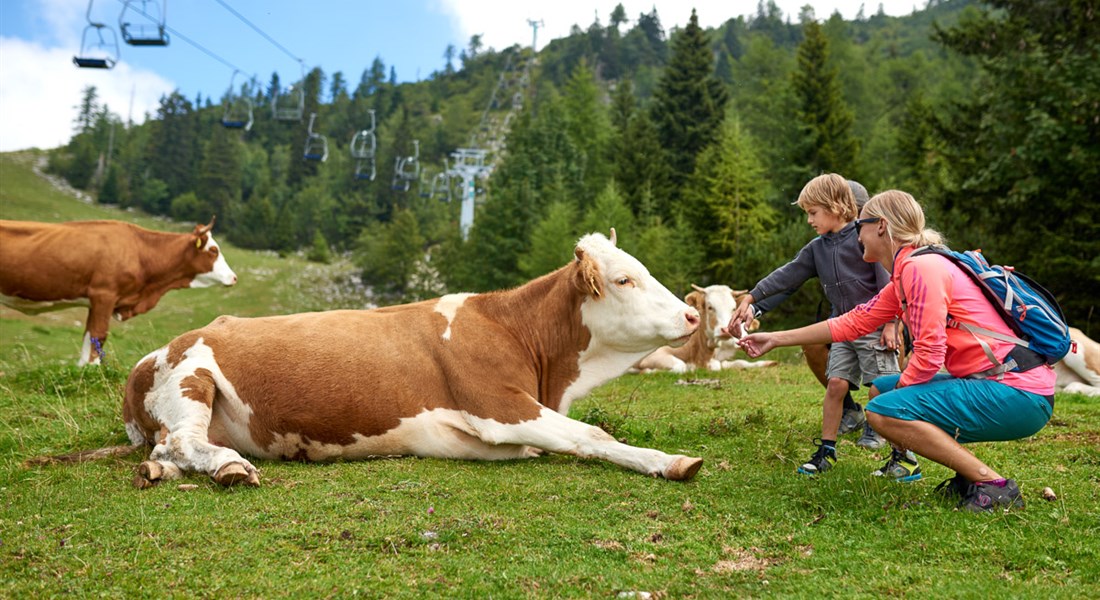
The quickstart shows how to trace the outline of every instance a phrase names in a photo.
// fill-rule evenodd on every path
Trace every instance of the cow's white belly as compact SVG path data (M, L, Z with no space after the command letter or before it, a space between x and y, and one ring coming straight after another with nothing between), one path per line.
M87 298L68 299L64 299L52 301L33 301L18 297L0 294L0 303L13 309L28 315L35 315L46 312L68 309L69 308L85 308L89 307L89 302Z
M436 409L422 412L415 416L401 419L399 425L383 434L371 436L354 434L354 442L347 444L324 443L298 433L278 434L270 445L261 447L254 443L245 420L225 418L225 413L216 409L209 431L211 441L232 447L249 455L269 459L298 458L320 462L341 459L351 460L399 456L412 456L475 460L499 460L533 456L533 452L525 446L506 444L492 445L478 439L461 411L447 409Z

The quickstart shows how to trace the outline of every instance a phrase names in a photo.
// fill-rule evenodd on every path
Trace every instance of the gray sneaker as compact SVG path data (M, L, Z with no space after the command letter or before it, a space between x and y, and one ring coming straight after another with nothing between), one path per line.
M959 504L958 509L977 513L1024 508L1025 504L1018 486L1014 480L1008 479L1004 487L999 487L991 484L975 482L969 486L966 495Z
M838 435L844 435L855 431L866 423L866 418L862 406L857 403L854 409L845 409L838 429Z
M884 438L876 432L873 429L870 424L865 422L862 436L857 440L856 445L867 449L875 450L883 447L886 443Z

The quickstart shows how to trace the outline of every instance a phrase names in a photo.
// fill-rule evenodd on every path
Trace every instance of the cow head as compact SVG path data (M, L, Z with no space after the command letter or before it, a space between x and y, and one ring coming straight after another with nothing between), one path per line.
M610 240L597 232L581 238L575 248L575 284L586 297L581 307L582 321L591 333L594 342L605 344L620 351L632 353L649 352L663 345L682 345L699 326L699 312L679 299L653 277L642 263L615 245L615 233L612 228Z
M741 297L746 294L749 290L733 290L727 285L712 285L705 288L692 284L693 291L688 296L696 295L696 302L702 303L703 307L700 311L703 319L701 326L706 334L708 347L713 348L732 338L722 330L728 324ZM759 326L759 321L755 319L745 327L749 331L755 331Z
M191 288L199 288L212 286L218 284L229 286L234 285L237 281L237 276L229 266L218 245L210 233L214 225L215 220L213 216L208 225L196 225L191 235L191 246L189 250L190 261L196 273L190 284Z

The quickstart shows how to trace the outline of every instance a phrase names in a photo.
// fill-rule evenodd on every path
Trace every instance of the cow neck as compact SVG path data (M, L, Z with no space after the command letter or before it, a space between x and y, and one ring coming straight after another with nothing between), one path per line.
M581 305L586 297L575 285L576 262L512 290L481 295L484 301L492 304L493 318L512 335L525 352L536 373L538 389L538 403L556 411L560 405L564 391L579 376L579 356L589 346L591 334L581 321Z
M135 228L136 233L145 245L155 251L141 253L141 263L145 276L145 290L162 294L173 289L187 287L197 273L187 267L189 262L187 258L193 244L192 234L179 234L153 231Z

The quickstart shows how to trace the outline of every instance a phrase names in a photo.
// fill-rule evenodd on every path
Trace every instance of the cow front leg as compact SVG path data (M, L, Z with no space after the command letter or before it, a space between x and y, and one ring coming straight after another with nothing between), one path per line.
M154 482L175 474L174 470L204 472L221 485L229 486L241 483L254 486L259 486L258 470L235 450L209 443L209 428L216 388L213 372L218 367L208 355L209 349L198 345L190 350L196 354L184 360L167 373L167 378L146 395L144 405L150 416L163 426L165 433L158 441L150 455L150 460L139 466L135 484L139 484L139 477ZM158 364L166 357L158 357Z
M467 420L477 433L479 438L489 444L513 444L530 446L551 452L575 455L580 457L604 459L629 469L649 475L663 477L670 480L690 480L702 466L702 459L680 455L671 455L652 449L635 447L619 442L600 428L575 420L543 407L536 419L510 424L469 416Z
M82 345L81 354L78 366L93 365L98 365L105 354L103 347L107 340L110 318L115 306L115 299L107 297L89 297L90 303Z

